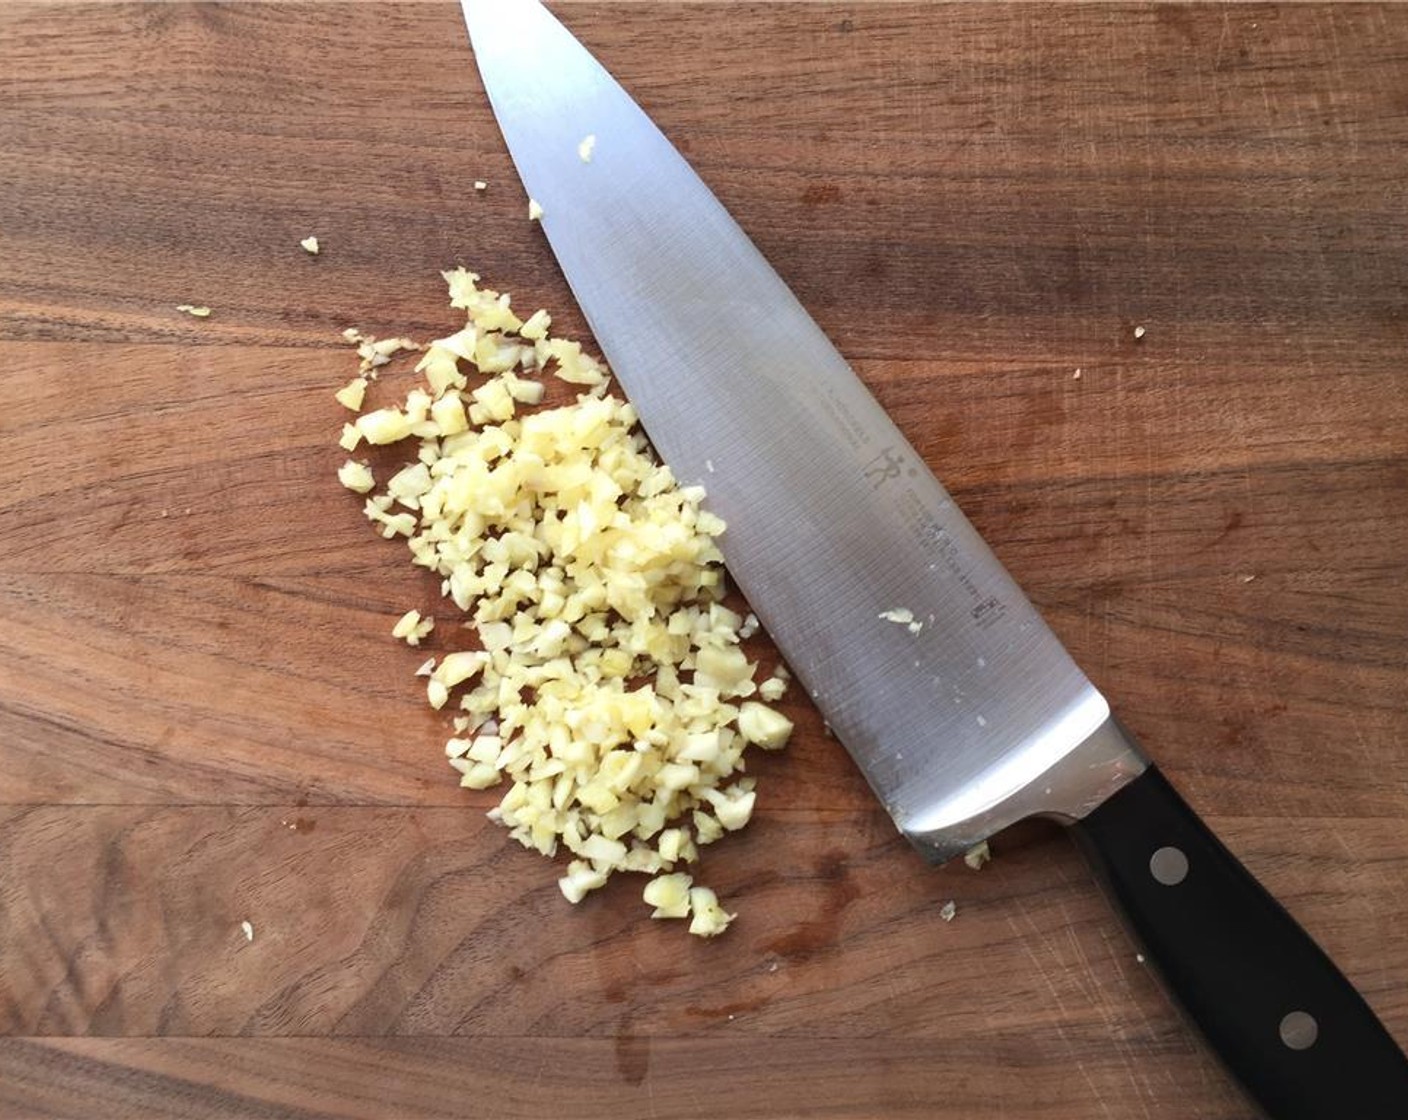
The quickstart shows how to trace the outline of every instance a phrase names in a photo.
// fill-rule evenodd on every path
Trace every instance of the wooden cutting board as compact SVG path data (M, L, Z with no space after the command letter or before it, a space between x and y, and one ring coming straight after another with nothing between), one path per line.
M901 841L803 697L786 702L799 730L786 756L763 761L756 823L708 851L703 874L741 915L726 937L704 944L645 916L637 880L619 880L574 910L559 897L553 869L483 818L495 797L458 790L413 671L423 656L388 636L403 609L444 610L401 546L380 540L333 478L342 413L329 394L354 370L343 327L432 338L453 326L437 270L463 262L576 333L583 329L491 122L455 5L6 5L0 8L0 1023L0 1114L7 1117L941 1117L950 1120L1248 1120L1256 1114L1172 1007L1060 830L1034 822L997 837L989 867L928 869ZM564 4L560 13L685 152L906 431L1139 738L1232 847L1339 961L1402 1044L1408 1039L1408 15L1402 6L1137 6ZM203 322L176 312L182 302L213 307Z

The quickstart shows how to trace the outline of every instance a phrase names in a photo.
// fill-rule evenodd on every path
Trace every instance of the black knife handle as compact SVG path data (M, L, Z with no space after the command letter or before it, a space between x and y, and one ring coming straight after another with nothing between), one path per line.
M1408 1115L1408 1060L1361 996L1312 939L1215 836L1153 766L1074 826L1076 832L1168 985L1233 1073L1273 1120L1404 1120Z

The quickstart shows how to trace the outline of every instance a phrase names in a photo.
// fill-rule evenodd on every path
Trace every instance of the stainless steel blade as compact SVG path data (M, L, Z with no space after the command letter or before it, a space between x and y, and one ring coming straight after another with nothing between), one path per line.
M1110 718L1109 708L918 455L737 224L639 107L553 16L533 0L462 0L474 51L492 105L528 194L543 206L542 226L604 353L661 454L682 482L705 485L708 505L729 523L721 543L732 576L904 834L933 859L946 859L1014 821L1037 813L1079 818L1144 769L1145 762ZM578 148L587 136L596 137L588 162Z

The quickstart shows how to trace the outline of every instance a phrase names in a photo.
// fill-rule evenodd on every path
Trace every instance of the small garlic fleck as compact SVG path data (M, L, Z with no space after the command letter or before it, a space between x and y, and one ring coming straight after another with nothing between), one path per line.
M980 869L992 859L988 841L982 841L968 850L964 856L964 861L967 866L975 871Z

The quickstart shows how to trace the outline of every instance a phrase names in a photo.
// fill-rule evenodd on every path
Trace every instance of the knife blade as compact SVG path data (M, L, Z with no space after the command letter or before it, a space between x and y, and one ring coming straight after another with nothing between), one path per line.
M470 24L481 72L524 183L544 211L540 220L589 324L660 453L682 483L702 483L711 509L730 525L721 542L730 572L902 831L933 859L943 861L1012 822L1040 811L1078 817L1144 769L1144 761L1108 720L1108 706L890 419L728 214L647 117L545 10L536 4L495 5ZM919 629L880 617L895 610L912 612ZM577 150L587 134L597 137L590 164Z
M1408 1105L1408 1061L1356 991L1314 943L1214 837L1123 730L1097 691L920 457L731 216L648 117L576 39L537 1L462 0L475 58L491 105L547 238L600 346L658 450L681 482L703 484L709 506L729 525L720 542L729 571L900 830L926 857L940 863L1016 821L1040 814L1071 824L1170 984L1247 1089L1277 1118L1399 1117Z

